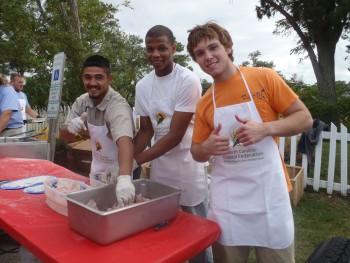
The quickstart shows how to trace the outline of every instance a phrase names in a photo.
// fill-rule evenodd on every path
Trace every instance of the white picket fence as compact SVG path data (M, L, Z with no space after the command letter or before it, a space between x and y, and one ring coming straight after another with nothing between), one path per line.
M32 130L36 133L43 131L43 129L47 127L48 125L47 121L40 123L27 123L27 130ZM60 111L58 121L58 129L62 126L65 120L65 118L70 110L70 107L68 106L63 106L65 107L60 107ZM46 117L47 115L46 111L42 110L43 111L40 111L36 109L37 113L38 111L41 117Z
M337 128L332 122L330 131L322 131L315 147L313 167L308 167L307 155L302 153L301 164L297 164L301 161L297 159L297 145L300 135L289 137L290 138L280 137L279 149L283 159L285 155L286 138L290 143L290 152L289 165L294 166L302 166L304 169L304 187L311 185L314 191L318 191L322 188L327 189L327 193L331 194L335 191L339 192L344 196L350 193L350 187L348 179L348 143L350 140L350 133L348 133L348 129L341 123L340 132L337 131ZM324 141L329 141L328 157L327 180L321 179L321 165L325 165L322 161L322 155L327 153L323 147ZM338 153L340 153L340 162L336 160L337 147L339 143L340 140L340 149L338 149ZM340 175L335 176L335 171L336 165L339 165ZM313 168L313 174L309 174L311 173L309 168Z
M39 133L44 130L47 126L47 121L43 121L45 122L37 123L28 123L26 124L28 132L29 131L33 131L33 133Z

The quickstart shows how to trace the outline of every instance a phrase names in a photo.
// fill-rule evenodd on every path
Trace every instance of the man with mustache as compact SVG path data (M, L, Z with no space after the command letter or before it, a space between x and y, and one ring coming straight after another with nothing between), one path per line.
M118 202L118 206L124 206L134 203L135 191L131 175L132 170L133 150L132 140L133 136L133 121L131 108L125 99L116 91L111 86L112 77L109 60L104 57L99 55L92 55L86 59L82 67L82 81L87 92L76 99L66 120L66 128L68 132L75 135L87 133L90 137L92 152L92 161L90 173L90 184L94 186L110 183L116 183L116 193Z

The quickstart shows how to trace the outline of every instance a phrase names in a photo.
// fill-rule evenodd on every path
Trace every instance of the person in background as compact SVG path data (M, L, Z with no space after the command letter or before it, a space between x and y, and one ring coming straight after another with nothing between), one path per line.
M4 75L0 74L0 137L5 137L23 132L22 127L23 129L24 125L16 92L8 83L7 79ZM18 254L19 256L20 262L27 263L39 263L40 261L35 258L32 253L31 253L22 246L20 246Z
M23 128L23 120L21 114L19 110L19 104L17 100L17 96L15 92L12 87L8 85L6 77L0 74L0 137L8 136L12 133L14 134L21 131L22 126Z
M23 120L26 121L27 117L27 113L31 118L38 118L40 117L37 112L32 109L28 101L28 99L26 95L23 91L24 85L24 77L21 75L17 73L12 73L10 76L10 83L13 87L15 90L17 94L21 112Z
M8 80L7 80L6 76L0 73L0 86L3 85L7 85L8 84Z
M107 58L99 55L92 55L86 59L82 67L82 81L87 92L76 99L72 106L71 110L66 119L66 127L62 130L60 135L63 140L68 140L69 136L67 132L74 135L83 134L88 134L90 138L92 153L92 161L90 173L90 184L94 186L111 183L116 183L116 193L118 202L118 206L125 206L134 203L135 191L131 176L133 157L133 146L132 142L133 134L133 125L132 112L130 107L126 100L116 91L110 86L112 79L110 64Z
M284 164L279 153L276 141L276 136L291 136L309 129L312 124L312 118L307 108L274 70L268 68L240 67L233 64L233 45L231 37L227 30L215 23L210 22L195 27L189 31L187 49L194 61L198 63L202 70L213 78L214 82L197 105L191 151L195 160L202 162L210 161L212 164L211 199L208 217L218 223L222 230L220 238L213 246L214 262L247 262L250 250L254 248L258 262L294 263L294 225L288 190L289 182L285 173Z
M202 89L199 78L192 72L173 61L173 56L176 51L175 39L171 30L163 25L156 25L147 31L145 39L147 59L153 67L153 71L146 75L136 84L135 107L136 114L140 116L140 128L134 139L134 158L139 165L151 161L150 179L182 190L180 204L184 211L205 217L207 212L207 205L206 200L208 188L203 164L193 160L190 153L190 149L193 125L193 115L196 104L200 98ZM209 256L204 252L189 262L208 262ZM154 144L149 147L152 137L154 136Z

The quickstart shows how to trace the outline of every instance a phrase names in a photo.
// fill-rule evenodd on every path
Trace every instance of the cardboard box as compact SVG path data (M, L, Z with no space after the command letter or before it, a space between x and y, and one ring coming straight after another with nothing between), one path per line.
M292 206L296 207L298 203L302 197L304 193L304 180L303 167L297 166L292 166L286 165L287 169L293 188L292 192L290 192L290 198Z

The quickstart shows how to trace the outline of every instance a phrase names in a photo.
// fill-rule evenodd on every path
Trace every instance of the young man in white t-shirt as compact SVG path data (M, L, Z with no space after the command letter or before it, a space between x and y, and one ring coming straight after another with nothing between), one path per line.
M138 164L141 164L152 161L151 165L150 178L155 181L182 189L180 204L184 211L206 217L207 183L204 170L204 165L193 160L190 150L193 126L193 115L197 103L201 96L202 87L199 78L192 72L173 61L173 56L176 51L175 39L171 30L164 26L158 25L151 28L147 33L145 38L147 59L153 67L153 70L137 83L136 88L135 110L137 115L140 115L140 128L134 140L134 157ZM201 253L198 257L191 260L191 262L208 262L205 253ZM148 149L147 147L153 137L155 142Z

